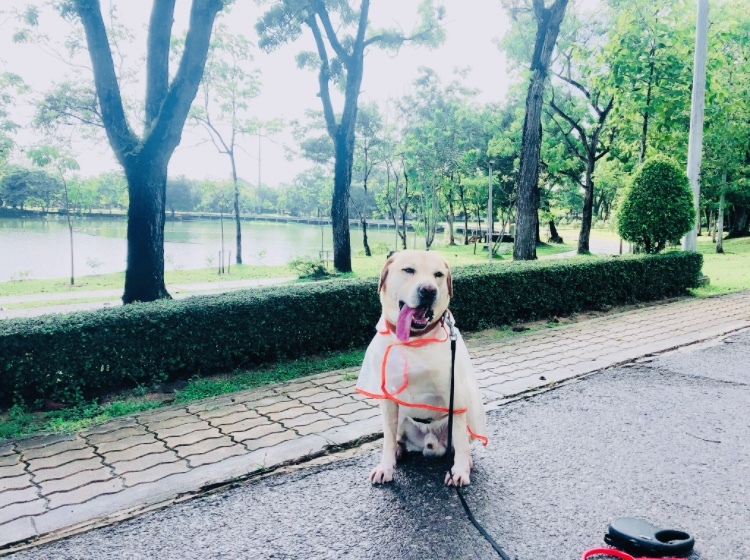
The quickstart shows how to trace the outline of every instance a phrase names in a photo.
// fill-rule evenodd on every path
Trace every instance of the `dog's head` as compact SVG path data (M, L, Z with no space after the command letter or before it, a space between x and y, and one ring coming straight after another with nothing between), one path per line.
M384 315L387 321L397 326L397 335L400 340L408 339L408 335L418 335L424 332L440 318L448 307L450 298L453 294L451 271L444 259L435 252L408 250L393 254L386 262L381 273L378 289Z

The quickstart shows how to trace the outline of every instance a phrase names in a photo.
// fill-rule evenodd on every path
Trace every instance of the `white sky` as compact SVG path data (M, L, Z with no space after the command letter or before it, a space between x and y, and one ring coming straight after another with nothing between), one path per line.
M437 50L405 46L395 58L373 48L366 57L361 101L379 101L382 106L388 98L397 98L409 91L421 65L435 69L444 81L451 80L453 68L469 66L473 69L465 85L479 89L481 102L502 101L513 79L505 58L492 41L507 32L509 21L498 0L442 0L446 10L446 42ZM255 62L262 74L262 93L250 103L259 118L268 119L279 117L287 121L303 117L306 109L321 109L315 73L297 69L294 56L302 50L314 50L312 39L307 31L299 41L270 54L256 51ZM35 45L12 44L11 35L16 25L12 20L3 24L0 17L0 71L12 71L21 75L39 96L55 82L62 81L71 70ZM195 178L226 178L229 174L228 162L199 132L186 130L170 164L170 175L184 175ZM118 7L121 21L133 30L136 36L132 46L128 51L130 67L137 70L143 66L137 62L145 51L146 24L152 0L101 0L104 10L110 2ZM309 166L308 161L286 161L282 146L263 140L262 182L271 185L290 181L295 174ZM371 21L376 27L397 24L409 32L416 19L418 0L372 0ZM75 147L82 175L92 175L118 167L106 142L95 143L80 141ZM230 16L222 18L233 33L242 33L254 43L258 40L254 26L263 9L250 0L237 0ZM28 106L19 110L16 120L27 128L16 138L23 147L42 141L42 136L29 130L33 109ZM42 30L54 36L63 37L69 27L56 14L45 10L41 23ZM255 185L258 175L258 159L241 153L238 165L240 175ZM178 0L174 34L182 33L187 25L190 0ZM24 9L29 0L0 0L0 8ZM244 143L246 150L253 155L257 154L257 138L248 138ZM138 84L125 90L143 100L144 85ZM278 136L279 141L292 145L291 135L287 131ZM341 108L341 99L334 99L337 110Z

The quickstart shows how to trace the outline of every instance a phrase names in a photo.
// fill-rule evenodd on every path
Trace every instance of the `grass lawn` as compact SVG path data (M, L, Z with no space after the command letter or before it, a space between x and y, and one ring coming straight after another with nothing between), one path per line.
M124 272L93 276L81 276L74 286L70 286L69 280L63 278L43 280L34 279L4 282L0 282L0 296L19 296L43 293L73 293L86 291L122 289L124 284ZM289 266L247 265L233 265L229 274L218 275L215 268L205 269L165 271L165 280L169 289L174 292L174 284L208 283L237 280L293 277L298 274ZM482 251L481 245L477 245L477 254L473 255L474 245L467 246L438 246L433 249L442 254L451 267L483 263L487 262L488 256L486 251ZM353 274L344 276L365 277L379 276L386 255L375 255L371 257L353 256ZM574 246L566 244L545 244L537 248L539 257L574 250ZM101 298L93 298L53 302L45 302L32 305L14 304L3 305L9 309L94 301ZM512 260L512 245L503 243L499 250L502 254L500 259L494 257L493 262L500 264Z
M703 272L710 278L710 285L693 290L694 294L700 297L750 289L750 237L726 240L723 242L724 254L715 253L715 244L711 242L710 237L704 235L698 238L698 249L704 256Z

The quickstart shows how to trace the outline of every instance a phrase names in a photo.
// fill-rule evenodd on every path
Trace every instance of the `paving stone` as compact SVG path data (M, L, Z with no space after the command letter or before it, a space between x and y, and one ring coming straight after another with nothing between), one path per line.
M324 438L330 443L338 445L348 444L361 438L370 436L381 433L383 427L380 418L371 418L354 422L320 432L320 436Z
M299 397L298 400L304 404L312 405L316 408L321 408L321 406L326 406L326 401L341 399L347 399L351 402L352 397L339 395L339 393L326 390L323 390L305 397Z
M25 464L16 459L12 464L5 466L0 466L0 484L2 483L2 479L8 477L15 477L20 475L25 472Z
M245 413L249 412L246 406L241 403L235 403L225 406L217 407L214 409L210 409L203 411L199 411L195 413L201 420L210 420L217 419L239 413Z
M114 441L102 443L97 446L97 451L101 454L106 455L113 452L121 451L141 445L154 443L158 441L154 435L149 433Z
M328 389L333 390L339 390L345 393L353 389L356 384L356 379L350 380L343 380L343 379L335 383L330 383L325 385Z
M290 393L301 391L311 388L313 385L310 380L306 379L302 381L296 381L277 385L274 387L274 391L280 394L286 394L287 396L291 396Z
M178 461L180 459L174 451L169 450L159 453L151 454L127 461L123 461L112 464L113 469L117 475L122 475L129 472L141 471L163 463L169 463Z
M283 421L283 425L287 428L293 429L311 424L320 420L326 420L331 418L329 415L323 412L314 412L312 413L303 415L286 420Z
M10 490L0 493L0 507L5 507L12 504L35 501L38 497L37 489L34 486L17 490Z
M190 456L189 461L192 467L196 467L209 464L217 463L231 457L241 455L247 453L244 447L239 445L228 447L223 447L215 449L203 454Z
M308 405L301 405L296 407L283 410L276 412L271 412L265 413L272 421L283 421L304 415L316 412L316 409Z
M45 481L40 484L41 492L44 496L49 497L53 494L59 492L67 492L80 487L96 482L110 480L113 476L110 469L105 467L96 470L79 472L68 477L60 479Z
M0 479L0 502L2 499L2 493L11 490L17 490L31 487L32 485L30 475L24 473L17 476L4 478Z
M316 385L326 385L340 381L342 378L342 374L331 374L323 377L309 380L310 382ZM359 370L359 368L356 369Z
M177 462L161 464L151 468L142 471L127 473L122 476L127 487L131 487L140 484L151 482L165 478L171 475L186 472L189 470L187 462L183 460Z
M87 437L89 444L96 446L100 444L107 443L129 438L135 436L146 434L147 432L145 428L141 426L129 426L110 432L94 434Z
M279 413L294 408L298 408L306 406L299 401L285 398L284 400L275 402L266 406L259 406L254 409L260 414L266 415Z
M58 467L40 470L34 472L34 482L39 483L46 481L64 478L79 472L94 470L101 468L103 464L101 458L96 457L88 459L74 461Z
M237 445L229 438L223 436L220 438L211 439L197 442L191 445L181 446L175 449L179 456L183 458L189 457L193 455L197 455L202 454L217 448Z
M296 431L302 436L319 433L332 428L345 425L344 421L338 418L327 418L329 419L322 420L303 426L296 428Z
M19 504L16 504L0 508L0 525L7 523L22 517L37 515L45 512L45 501L41 499L36 499L36 500Z
M369 419L375 417L380 416L380 411L379 407L369 407L369 408L357 411L347 415L340 416L339 418L345 422L348 423Z
M269 434L278 433L286 431L284 427L276 423L270 423L265 425L259 426L243 432L239 432L231 434L234 440L247 444L247 440L254 440L259 439Z
M94 482L67 492L60 492L49 496L49 509L55 509L62 506L83 503L93 498L104 495L118 492L123 489L123 482L119 479L113 479L105 481L99 482Z
M285 397L279 394L271 388L260 390L255 389L236 393L235 402L244 404L246 407L253 403L267 399L274 401L278 399L284 399ZM270 402L266 403L270 405Z
M257 418L253 418L229 425L219 427L220 431L225 434L231 434L248 431L252 428L259 426L271 424L271 423L266 417L258 416Z
M148 427L150 431L160 432L182 427L197 423L204 422L196 415L183 411L183 413L165 420L154 421L150 419L142 419L142 423Z
M328 393L329 398L326 400L312 405L315 409L328 411L326 410L334 409L342 405L359 402L351 396L346 395L346 396L333 392Z
M159 441L154 440L150 443L147 443L135 446L119 451L115 451L104 454L105 460L109 465L118 462L134 460L147 455L164 452L167 448L165 444Z
M189 404L185 409L192 414L215 411L241 403L242 401L240 400L242 393L232 393L222 397L216 397L206 400Z
M15 447L15 443L12 442L0 444L0 457L4 457L8 455L16 454Z
M24 517L0 526L0 547L27 540L37 536L37 532L30 517Z
M187 414L187 411L185 407L170 409L158 412L151 412L143 414L137 417L140 424L141 423L156 423L169 420L175 417Z
M207 429L198 431L183 435L165 439L167 446L174 449L179 447L192 445L198 442L219 438L225 438L217 428L209 428Z
M40 448L59 443L77 439L77 434L48 434L50 435L27 437L16 441L15 446L17 451L26 451L32 449Z
M85 459L90 459L96 457L92 448L79 449L65 452L52 456L28 461L29 466L29 470L33 472L38 470L50 468L58 467L70 462Z
M309 384L305 388L295 391L287 393L287 396L294 399L298 399L301 397L308 397L317 394L321 392L326 392L325 389L315 385Z
M23 459L28 460L49 457L72 450L83 449L87 447L87 442L82 438L77 438L75 439L67 440L41 447L29 449L23 452Z
M245 445L250 452L258 449L271 447L279 443L297 438L297 435L293 431L289 430L285 430L285 431L264 436L262 438L244 442Z
M257 413L245 408L244 411L236 412L211 420L210 423L212 426L221 428L249 420L256 420L262 417Z
M211 426L207 421L197 420L199 421L184 424L163 429L156 429L155 431L158 438L162 440L184 436L196 432L212 428Z
M91 427L81 431L81 435L85 436L110 432L124 428L138 425L137 421L135 417L127 417L113 420Z
M18 454L7 454L9 455L0 456L0 467L8 467L13 466L21 462L21 456Z
M347 415L362 409L369 408L368 405L363 402L354 402L352 403L344 404L335 408L327 409L326 412L332 416L342 416Z

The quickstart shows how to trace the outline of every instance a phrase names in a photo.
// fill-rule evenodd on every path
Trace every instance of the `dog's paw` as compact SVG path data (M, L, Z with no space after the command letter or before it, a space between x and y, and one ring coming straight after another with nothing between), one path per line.
M394 470L393 467L387 465L379 464L370 474L370 479L371 483L376 484L381 484L393 481L393 474Z
M470 483L470 468L461 468L454 465L451 470L451 472L446 474L445 483L450 486L468 486Z

